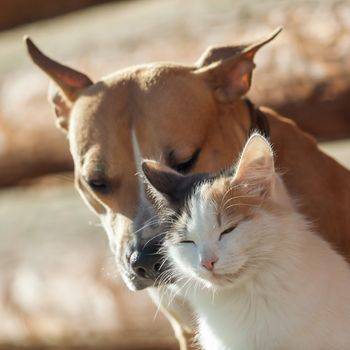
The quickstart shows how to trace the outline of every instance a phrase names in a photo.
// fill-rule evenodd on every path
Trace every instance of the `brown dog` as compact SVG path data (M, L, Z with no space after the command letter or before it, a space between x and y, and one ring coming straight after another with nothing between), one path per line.
M320 151L312 138L297 128L295 124L268 109L261 109L265 116L256 121L259 116L241 98L249 89L254 66L253 59L257 50L276 36L277 31L263 41L250 45L209 48L193 66L183 66L167 63L158 63L133 67L117 72L93 84L86 75L55 62L40 52L27 37L26 41L29 53L34 62L49 75L59 88L54 90L50 96L55 111L57 124L67 135L75 166L76 186L86 202L99 216L106 230L122 276L131 289L142 289L152 285L159 271L158 256L151 253L157 244L146 244L151 251L144 252L145 242L149 242L155 232L150 230L147 237L141 237L137 232L133 234L130 228L138 202L138 192L132 135L136 137L142 157L158 160L183 173L208 171L216 171L232 163L238 155L250 132L252 125L267 124L277 157L277 164L291 193L299 197L302 211L314 221L322 235L348 257L350 257L350 217L347 212L350 204L350 173L335 161ZM174 302L170 306L163 299L164 311L170 319L183 349L187 348L185 338L191 335L193 328L191 315L185 304ZM154 298L159 298L155 287L151 292Z

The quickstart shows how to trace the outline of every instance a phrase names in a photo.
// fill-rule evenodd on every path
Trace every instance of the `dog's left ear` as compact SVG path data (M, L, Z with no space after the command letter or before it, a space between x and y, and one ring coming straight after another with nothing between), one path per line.
M195 73L200 75L209 82L214 90L215 94L219 101L226 103L231 102L237 98L247 93L251 84L252 72L255 66L253 60L256 53L260 48L271 41L281 32L282 28L277 28L276 30L261 40L252 44L243 46L230 46L216 47L208 49L196 63Z

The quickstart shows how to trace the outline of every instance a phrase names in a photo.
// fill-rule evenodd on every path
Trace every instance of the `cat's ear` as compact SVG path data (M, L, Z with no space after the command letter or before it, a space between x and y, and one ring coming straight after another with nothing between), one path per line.
M148 160L142 162L142 172L146 181L146 188L151 194L159 199L164 198L171 204L179 203L189 196L194 187L200 182L207 178L207 175L203 174L196 174L185 176L162 164L155 161Z
M259 134L253 134L246 143L237 166L232 180L235 184L239 184L245 186L249 192L257 194L269 194L274 183L275 175L274 157L272 149L268 141L264 137Z

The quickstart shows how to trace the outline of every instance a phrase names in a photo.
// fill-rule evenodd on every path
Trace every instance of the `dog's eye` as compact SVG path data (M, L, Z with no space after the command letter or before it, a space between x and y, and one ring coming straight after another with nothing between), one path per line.
M195 242L191 240L183 240L181 241L180 242L180 243L189 244L195 244Z
M87 182L91 189L97 192L102 193L108 193L110 189L110 187L106 181L107 180L101 179L90 179L92 180L88 180Z
M200 151L201 150L196 150L191 157L187 160L183 162L178 163L173 166L174 169L180 173L185 174L189 172L193 167L198 159L198 158Z
M232 232L236 227L237 226L233 226L227 229L222 232L221 232L219 240L221 240L223 236Z

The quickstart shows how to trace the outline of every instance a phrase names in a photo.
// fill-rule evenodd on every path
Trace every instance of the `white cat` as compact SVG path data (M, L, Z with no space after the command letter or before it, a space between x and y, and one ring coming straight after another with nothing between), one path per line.
M234 173L227 172L216 176L208 174L183 176L156 162L147 161L142 164L151 199L168 230L165 240L165 248L171 264L178 288L192 304L198 319L198 338L203 350L350 350L350 269L344 259L313 231L306 219L299 214L279 175L275 171L273 153L267 141L256 133L247 142Z

